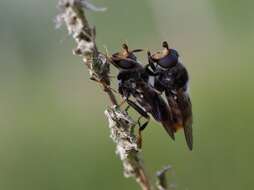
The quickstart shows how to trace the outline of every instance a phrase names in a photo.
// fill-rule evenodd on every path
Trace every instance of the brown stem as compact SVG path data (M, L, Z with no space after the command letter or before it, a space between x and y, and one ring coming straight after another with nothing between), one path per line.
M143 168L140 168L138 174L139 172L139 180L138 182L142 189L143 190L151 190L151 188L148 177L147 177Z
M110 87L111 86L106 85L105 82L102 82L102 84L104 88L104 90L107 94L111 102L112 106L116 106L117 105L117 101L115 96Z

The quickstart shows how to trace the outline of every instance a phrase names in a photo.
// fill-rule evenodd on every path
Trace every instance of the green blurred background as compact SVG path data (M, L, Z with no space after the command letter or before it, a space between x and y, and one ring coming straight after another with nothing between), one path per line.
M144 132L144 147L143 152L149 173L152 178L156 170L167 164L171 164L173 168L168 180L179 190L212 190L239 189L254 190L253 179L254 142L253 113L254 100L253 76L254 66L253 62L254 22L254 0L146 0L111 0L103 1L95 0L95 4L109 7L106 13L89 13L90 22L97 25L99 47L102 51L105 44L111 53L117 51L123 41L127 40L130 46L136 48L148 48L153 51L159 49L161 41L168 40L173 47L179 50L182 59L189 71L191 78L190 89L194 112L194 135L195 141L193 153L187 150L182 131L176 137L176 142L172 142L162 128L154 122ZM98 86L88 80L88 74L79 57L72 56L71 50L75 45L72 39L68 37L65 28L55 31L53 19L57 13L56 7L57 1L41 0L1 0L0 5L0 150L0 190L53 190L118 189L124 190L139 189L134 180L122 178L122 165L114 153L115 148L110 138L106 120L103 112L109 102ZM145 61L145 53L140 54L141 60Z

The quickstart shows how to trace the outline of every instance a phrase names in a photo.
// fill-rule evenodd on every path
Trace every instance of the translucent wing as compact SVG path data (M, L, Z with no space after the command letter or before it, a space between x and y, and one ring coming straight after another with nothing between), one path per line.
M190 98L187 92L180 92L177 96L177 100L180 111L181 110L183 121L183 125L186 141L189 148L191 151L193 148L193 136L192 125L193 121L192 116L192 106Z
M154 118L161 123L168 134L174 141L175 139L174 133L177 131L174 128L173 117L172 119L172 114L167 104L164 100L160 95L156 94L157 95L152 98L153 104L151 112Z

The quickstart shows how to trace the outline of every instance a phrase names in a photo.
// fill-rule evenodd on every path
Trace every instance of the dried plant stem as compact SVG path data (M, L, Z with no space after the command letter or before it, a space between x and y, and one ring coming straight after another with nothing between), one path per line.
M103 84L104 90L107 94L111 102L112 106L113 106L117 105L117 101L115 96L111 89L112 88L110 88L105 84Z
M84 63L88 68L91 79L101 84L104 90L108 96L112 106L104 112L106 116L107 116L111 133L111 137L116 144L116 152L119 156L123 164L124 174L127 177L134 177L139 184L142 190L151 190L152 188L145 171L143 161L141 157L140 149L138 148L136 135L134 133L134 128L136 124L126 111L122 110L118 107L116 98L110 86L109 73L109 62L106 56L102 53L98 51L95 41L96 31L95 33L95 28L90 27L84 11L88 9L95 11L100 11L105 9L96 7L85 0L59 0L59 7L61 11L57 17L57 23L59 27L63 22L67 27L69 34L73 37L77 44L77 48L73 50L74 54L82 57ZM165 177L163 183L159 183L161 188L165 182ZM158 177L159 180L163 178Z

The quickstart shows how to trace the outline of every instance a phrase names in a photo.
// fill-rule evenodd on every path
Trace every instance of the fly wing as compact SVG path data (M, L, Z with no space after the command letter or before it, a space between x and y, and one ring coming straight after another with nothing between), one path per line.
M153 99L153 103L152 110L151 112L153 116L157 121L161 122L164 128L170 137L174 140L175 140L175 136L174 135L175 131L173 126L172 114L167 104L160 95L156 94L155 98L154 96Z
M167 101L172 113L172 117L173 123L175 130L177 130L181 128L183 128L183 119L181 111L178 105L178 104L177 100L176 100L174 95L168 94L166 94Z
M180 111L181 110L183 121L183 125L186 141L189 148L191 151L193 148L193 136L192 125L193 121L192 116L192 106L190 98L187 92L179 92L177 96L177 100Z
M150 113L156 121L160 122L163 126L169 135L173 140L175 139L174 135L175 131L172 124L172 115L168 106L168 105L160 95L151 87L148 84L144 82L142 83L140 83L139 86L143 93L142 96L140 103L144 108L145 106L146 111Z

